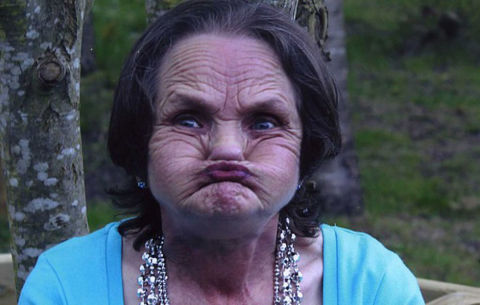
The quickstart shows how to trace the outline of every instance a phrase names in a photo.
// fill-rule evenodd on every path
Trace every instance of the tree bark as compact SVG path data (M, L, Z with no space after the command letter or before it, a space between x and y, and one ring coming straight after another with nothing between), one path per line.
M149 24L162 15L171 7L171 5L175 4L181 1L169 0L171 1L165 0L145 0L145 5L147 17L147 24Z
M286 9L289 14L294 17L300 25L306 27L321 49L323 53L329 61L328 66L335 78L341 95L339 102L339 115L342 138L342 151L337 157L324 163L305 184L309 186L307 189L323 208L325 214L340 214L357 215L363 213L363 196L360 184L357 161L351 129L347 101L348 97L347 88L347 81L348 65L346 55L345 30L343 16L343 0L289 0L277 1L273 0L265 1L275 6ZM326 9L330 9L330 15Z
M0 159L0 217L5 217L6 219L6 187L3 175L3 166L1 158ZM1 137L0 139L1 141Z
M324 7L329 9L328 19L329 23L328 34L328 39L321 34L315 38L320 45L325 45L325 50L328 50L328 57L332 59L328 64L330 70L336 79L341 96L339 103L339 110L340 124L342 135L342 151L336 158L323 164L315 173L312 178L316 186L315 192L319 201L323 206L325 212L331 214L340 214L357 215L363 213L363 196L360 184L356 153L354 149L354 143L352 134L348 109L348 99L347 84L348 64L346 55L345 32L343 13L343 0L325 0ZM323 4L321 0L314 1L304 1L310 3L315 3L316 8L321 8ZM317 29L318 33L324 32ZM317 23L321 24L320 19ZM326 27L324 33L326 35Z
M88 233L84 189L82 155L79 122L80 66L81 39L86 0L9 0L0 2L0 107L0 157L3 162L3 173L6 186L8 216L12 241L11 247L16 275L16 286L18 294L27 276L33 267L39 254L48 248L71 237Z

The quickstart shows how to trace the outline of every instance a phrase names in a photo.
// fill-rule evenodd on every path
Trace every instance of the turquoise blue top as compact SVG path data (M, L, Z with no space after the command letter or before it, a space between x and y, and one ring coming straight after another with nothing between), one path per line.
M41 255L35 267L27 279L20 296L19 305L37 305L80 304L123 305L123 295L121 261L121 237L117 230L118 223L111 223L102 229L86 236L73 238L50 249ZM324 244L324 260L323 305L417 305L424 304L416 279L397 255L390 251L369 235L327 225L322 225Z

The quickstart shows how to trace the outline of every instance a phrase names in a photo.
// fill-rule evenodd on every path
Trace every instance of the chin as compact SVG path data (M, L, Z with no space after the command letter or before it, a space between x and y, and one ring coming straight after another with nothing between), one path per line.
M164 210L162 214L172 226L189 232L193 235L201 236L208 239L225 239L240 238L250 235L256 235L278 212L282 207L283 198L275 197L263 198L258 196L258 190L254 191L255 187L245 183L230 181L217 181L200 187L186 198L175 203L175 200L158 200L163 203Z
M182 220L184 223L180 226L192 235L205 239L212 240L226 240L239 239L257 236L263 231L266 224L271 220L274 215L262 215L248 211L225 212L205 213L205 211L194 211L196 212L184 214Z
M203 187L189 198L190 203L185 205L187 207L195 214L200 214L207 217L230 218L237 216L240 217L256 214L262 211L265 207L257 196L249 187L237 182L224 181L209 184Z

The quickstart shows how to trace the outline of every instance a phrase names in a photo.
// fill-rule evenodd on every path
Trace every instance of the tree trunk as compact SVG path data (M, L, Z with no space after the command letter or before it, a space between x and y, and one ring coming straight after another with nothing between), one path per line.
M319 46L326 57L329 61L328 65L337 82L341 96L339 103L339 113L343 147L341 153L334 159L323 164L305 184L309 185L307 190L314 193L314 197L323 207L324 212L330 214L344 214L353 215L362 213L363 209L362 191L360 185L356 154L355 154L347 104L347 74L348 68L347 63L345 41L345 33L343 19L343 4L341 0L262 0L287 11L302 26L306 27ZM331 9L328 15L327 8ZM329 32L327 41L327 28Z
M3 161L3 171L7 197L7 204L17 289L18 294L26 278L33 267L39 254L48 248L70 237L87 233L86 210L84 189L82 155L79 123L80 59L82 30L86 0L10 0L0 2L0 106L0 157Z
M340 124L342 135L342 151L336 158L322 165L316 172L313 177L316 187L316 195L319 201L323 205L325 213L336 214L340 214L357 215L363 212L363 196L359 180L359 175L356 154L354 148L353 136L351 130L348 108L347 78L348 66L346 54L345 35L345 30L343 16L343 0L325 0L325 5L329 10L328 19L329 23L328 34L328 38L325 42L325 37L317 36L316 38L320 45L325 44L325 50L329 51L328 56L332 59L328 64L330 70L336 79L341 96L339 103L339 108ZM316 3L317 9L322 7L322 1L318 0L316 1L305 1L309 3ZM320 8L320 15L324 14ZM321 24L320 19L317 23Z
M0 218L6 217L7 214L6 209L6 187L3 175L3 166L1 158L0 159ZM0 140L2 139L0 136Z
M145 5L147 17L147 24L151 23L160 16L164 14L170 7L173 3L174 4L181 1L169 0L171 1L165 0L145 0Z

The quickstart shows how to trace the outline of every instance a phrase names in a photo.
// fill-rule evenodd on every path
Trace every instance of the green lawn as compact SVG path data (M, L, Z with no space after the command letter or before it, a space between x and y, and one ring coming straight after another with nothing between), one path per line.
M347 51L350 65L348 85L355 138L366 207L366 215L356 218L335 218L330 221L369 232L401 255L417 276L480 286L480 174L480 41L476 38L480 31L480 1L440 1L414 0L391 1L369 0L362 1L345 0L345 14L347 29ZM455 37L449 38L438 24L442 15L455 13L460 21L460 30Z

